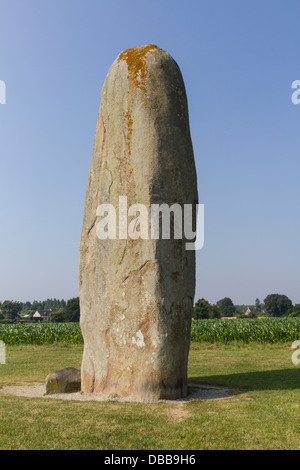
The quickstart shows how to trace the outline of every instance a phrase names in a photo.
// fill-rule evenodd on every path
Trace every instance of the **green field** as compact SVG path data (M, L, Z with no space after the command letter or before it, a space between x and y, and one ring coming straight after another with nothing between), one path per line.
M267 318L263 319L256 319L192 320L191 339L192 343L227 344L236 342L246 344L252 343L267 344L281 344L294 341L300 338L300 318ZM0 324L0 340L4 341L6 345L24 345L77 344L83 344L83 340L80 328L79 323L46 323L35 324Z
M231 449L300 449L300 365L294 365L291 360L290 343L279 345L240 344L222 345L192 344L189 363L189 382L224 386L234 389L233 397L217 400L196 400L184 403L149 403L91 402L69 401L46 398L36 398L18 397L0 393L0 449L47 449L162 450ZM8 345L6 349L6 364L0 366L0 386L42 383L49 372L69 366L80 368L83 344L58 344L54 345Z
M83 340L80 328L79 323L51 323L45 322L43 323L33 323L23 324L19 323L13 324L0 324L0 339L7 345L40 345L63 344L83 344Z
M191 336L192 342L201 343L213 343L228 344L234 342L246 344L252 343L267 344L274 344L292 342L300 338L300 318L290 318L286 317L284 318L236 319L196 320L192 321L192 329Z

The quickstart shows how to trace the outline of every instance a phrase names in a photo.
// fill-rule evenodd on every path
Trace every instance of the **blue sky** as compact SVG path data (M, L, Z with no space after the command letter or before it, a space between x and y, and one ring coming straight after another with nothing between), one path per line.
M219 0L153 1L89 0L0 0L0 80L5 81L7 89L6 105L0 105L0 300L40 300L53 297L66 299L77 296L78 250L85 189L90 162L101 89L109 67L121 51L134 46L153 43L168 51L180 66L187 90L191 130L197 170L200 201L205 205L205 245L197 254L197 275L196 298L203 297L213 303L225 296L231 297L235 304L253 303L271 293L284 293L295 303L300 303L299 203L300 199L300 105L291 104L292 81L300 79L298 51L300 3L295 0Z

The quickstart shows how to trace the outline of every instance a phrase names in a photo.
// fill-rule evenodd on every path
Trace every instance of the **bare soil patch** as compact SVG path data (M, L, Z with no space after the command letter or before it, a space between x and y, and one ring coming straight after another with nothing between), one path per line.
M98 394L85 394L81 392L46 395L46 389L44 384L36 384L34 385L8 386L3 387L0 391L0 393L25 397L32 398L57 399L67 400L88 401L109 401L130 402L134 402L138 400L127 398L123 398L114 396L112 397L105 396ZM212 400L228 398L234 395L236 393L225 387L219 387L206 385L192 384L188 384L188 393L187 397L174 400L158 400L163 402L178 403L182 403L194 400Z

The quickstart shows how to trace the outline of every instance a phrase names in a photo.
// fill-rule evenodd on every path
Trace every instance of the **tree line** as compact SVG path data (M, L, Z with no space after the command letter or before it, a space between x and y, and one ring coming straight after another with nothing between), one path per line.
M51 311L49 320L52 322L78 322L80 317L80 312L79 297L68 299L67 303L63 298L62 300L56 299L48 299L44 301L23 302L7 300L0 302L0 321L4 322L8 321L12 322L19 321L34 321L33 315L37 310L42 311Z
M232 299L228 297L221 299L214 304L210 304L206 299L202 298L195 303L193 315L193 319L204 319L228 317L236 316L241 318L246 316L245 313L248 307L250 307L250 311L246 318L255 318L259 316L282 317L300 317L300 304L293 305L292 301L285 295L277 294L270 294L264 300L262 304L258 298L252 306L238 305L234 305ZM68 299L67 303L64 299L48 299L44 301L23 302L5 300L7 301L0 302L0 322L13 321L34 321L33 316L37 310L52 310L49 318L51 322L79 322L80 316L80 310L79 297Z
M250 306L240 305L234 305L232 299L228 297L221 299L212 305L206 299L202 298L195 303L193 319L203 319L229 317L239 317L256 318L259 316L282 317L300 317L300 304L293 305L292 301L285 295L279 294L269 294L264 300L262 304L257 297L254 304ZM245 314L249 306L249 312L246 316Z

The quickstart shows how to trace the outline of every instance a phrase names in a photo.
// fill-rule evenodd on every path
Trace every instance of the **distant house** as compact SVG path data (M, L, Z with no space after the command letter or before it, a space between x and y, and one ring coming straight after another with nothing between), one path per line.
M251 313L257 313L257 308L255 307L248 307L245 313L245 315L249 315Z
M50 317L50 315L52 312L52 310L38 310L33 314L33 318L38 320L39 321L49 321Z

